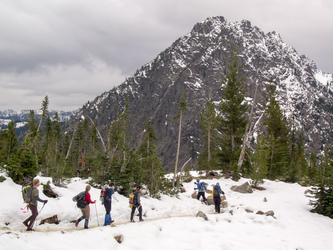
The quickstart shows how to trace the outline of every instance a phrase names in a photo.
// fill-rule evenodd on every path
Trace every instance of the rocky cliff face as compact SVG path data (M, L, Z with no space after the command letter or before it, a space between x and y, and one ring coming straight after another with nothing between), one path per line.
M257 94L253 133L261 129L258 122L262 114L264 101L263 94L271 78L277 87L281 108L290 119L294 115L298 129L304 128L306 135L307 148L319 149L333 138L332 125L333 114L332 81L332 74L324 74L316 68L315 63L304 56L300 56L293 47L283 42L279 34L272 32L266 34L246 21L230 23L222 17L215 17L196 24L190 33L176 40L171 46L161 53L151 62L145 65L132 76L116 88L104 93L82 107L78 113L69 123L73 125L84 116L88 116L96 122L100 130L104 131L116 117L117 108L123 109L126 96L130 99L129 109L130 113L129 130L132 143L140 141L147 118L152 118L152 124L158 136L158 151L166 170L172 170L175 162L178 131L178 122L173 119L178 113L178 104L183 89L188 105L188 110L184 112L181 143L180 166L191 157L196 157L198 152L202 151L202 143L198 120L201 110L208 99L212 98L216 103L216 110L222 94L221 89L222 81L227 69L227 59L233 44L238 47L244 74L247 78L246 82L247 94L246 100L251 104L257 86Z

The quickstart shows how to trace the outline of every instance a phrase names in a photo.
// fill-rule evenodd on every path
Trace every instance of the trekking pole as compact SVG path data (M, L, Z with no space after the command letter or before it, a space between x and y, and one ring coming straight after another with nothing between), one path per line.
M95 203L95 208L96 214L98 225L99 227L99 222L97 210L96 201Z
M37 218L43 209L45 205L45 202L42 207L38 213L38 214L35 219L34 223L38 221L37 220ZM38 223L37 223L36 224L36 230L37 228Z

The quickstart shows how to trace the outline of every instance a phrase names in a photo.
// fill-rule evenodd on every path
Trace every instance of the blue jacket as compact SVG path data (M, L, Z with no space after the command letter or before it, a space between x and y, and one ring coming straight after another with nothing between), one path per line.
M221 188L219 184L218 182L214 187L214 196L218 190L218 194L223 194L224 196L224 193Z
M199 192L205 192L206 188L205 184L206 183L202 182L198 183L200 182L197 182L197 188L195 188L199 190ZM202 183L203 183L205 188L201 188L201 183Z
M113 188L109 188L108 191L108 200L111 200L113 194L115 193Z

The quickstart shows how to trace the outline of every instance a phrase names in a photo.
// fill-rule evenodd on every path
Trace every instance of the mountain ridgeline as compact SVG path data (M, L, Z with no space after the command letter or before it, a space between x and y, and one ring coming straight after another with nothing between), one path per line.
M295 123L298 129L304 129L307 153L312 149L319 150L333 139L333 96L332 74L325 74L318 70L314 62L304 56L300 56L293 47L283 42L280 36L275 32L270 32L266 34L257 27L251 25L250 21L228 22L222 17L213 17L195 25L190 33L178 39L168 48L159 54L152 62L148 63L117 87L97 97L83 106L76 115L68 122L67 126L72 128L84 117L89 117L94 121L105 138L111 121L116 119L118 110L124 110L126 97L129 99L129 133L131 145L141 142L147 118L151 118L153 127L158 137L157 150L166 171L173 170L176 157L179 122L174 119L179 113L178 105L183 92L186 100L188 109L183 112L180 156L179 161L180 166L192 157L190 164L195 164L198 153L203 152L203 142L200 135L199 116L206 102L211 98L216 104L217 112L222 95L221 88L227 69L228 58L233 44L237 47L240 60L243 67L241 73L245 76L246 98L251 107L253 103L256 87L257 91L254 108L253 127L249 140L253 142L254 136L262 129L260 121L264 110L266 85L272 82L276 85L280 106L286 116Z

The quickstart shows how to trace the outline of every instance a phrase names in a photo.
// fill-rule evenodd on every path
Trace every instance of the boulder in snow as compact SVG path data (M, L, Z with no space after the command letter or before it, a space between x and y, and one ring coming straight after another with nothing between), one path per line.
M197 217L201 217L205 220L208 221L208 218L206 214L201 211L199 211L196 216Z
M248 182L245 182L245 183L239 186L232 186L231 189L233 191L243 193L253 193L253 189L252 188Z

